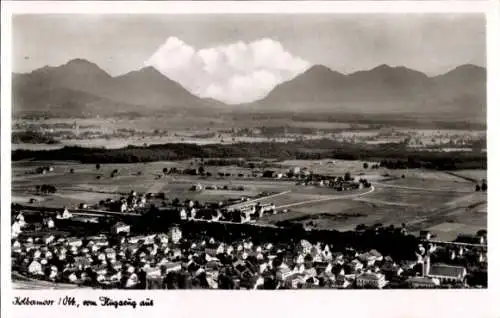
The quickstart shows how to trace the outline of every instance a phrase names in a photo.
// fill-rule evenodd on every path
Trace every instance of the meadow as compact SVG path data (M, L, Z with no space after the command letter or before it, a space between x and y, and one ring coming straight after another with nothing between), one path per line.
M215 202L226 199L246 197L251 198L264 192L275 195L256 200L265 203L274 203L278 208L279 214L262 217L258 222L275 224L281 221L289 221L320 229L349 230L360 224L373 224L377 223L398 225L406 223L410 231L417 232L423 229L429 229L444 238L450 239L460 233L472 234L480 228L486 228L487 214L487 194L474 192L474 182L444 172L421 169L399 171L380 169L363 169L363 161L350 161L342 160L328 161L300 160L277 162L283 171L293 166L306 167L319 174L342 175L348 170L353 176L361 174L372 181L373 188L344 192L339 192L333 189L299 185L291 181L250 177L252 169L233 166L206 166L205 170L212 173L213 177L205 177L186 175L163 175L163 169L175 167L181 169L193 166L193 162L187 160L131 164L101 164L98 170L95 165L61 161L47 162L23 161L14 162L12 169L12 201L27 204L32 197L37 200L33 205L55 207L75 207L81 203L93 204L108 198L117 198L133 190L142 193L154 193L163 192L168 199L176 198ZM36 192L36 185L51 184L58 188L55 194L43 195ZM197 184L208 186L227 186L227 190L204 190L200 192L191 191L190 187ZM33 174L36 167L51 165L54 171L43 174ZM217 172L231 173L229 177L219 178ZM477 171L475 175L481 177L487 171ZM114 178L110 175L116 168L119 172ZM244 186L242 192L235 189L240 186ZM406 178L400 178L403 171Z

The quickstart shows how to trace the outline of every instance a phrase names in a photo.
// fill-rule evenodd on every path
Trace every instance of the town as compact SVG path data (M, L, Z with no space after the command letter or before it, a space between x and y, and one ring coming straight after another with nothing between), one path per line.
M153 289L189 289L193 288L232 289L363 288L485 288L487 284L487 235L484 229L468 235L458 235L454 240L444 241L429 231L422 230L417 234L410 233L406 224L374 225L360 224L350 231L321 230L295 224L265 222L266 218L293 213L293 206L305 203L277 204L284 192L267 192L216 201L181 200L167 197L167 193L141 193L133 190L125 195L96 202L81 203L72 207L51 208L29 204L12 204L12 264L14 273L23 279L93 288ZM211 191L238 193L245 190L245 186L230 186L230 179L243 178L249 182L287 182L299 191L324 189L334 194L358 195L375 188L364 176L352 176L349 172L338 176L315 174L305 167L274 170L263 168L250 174L212 173L220 184L212 184L206 180L207 168L184 169L174 168L162 169L162 179L189 175L201 181L184 187L186 195ZM54 186L43 184L36 187L35 192L50 196L57 191ZM45 177L55 172L53 166L34 168L35 174ZM109 168L111 172L108 178L118 178L119 171ZM102 165L95 165L94 170L103 171ZM68 175L76 175L74 168L70 168Z

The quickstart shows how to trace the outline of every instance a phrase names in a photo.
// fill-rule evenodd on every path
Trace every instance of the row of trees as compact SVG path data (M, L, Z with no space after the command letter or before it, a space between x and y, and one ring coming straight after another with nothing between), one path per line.
M12 143L16 144L17 143L40 144L56 144L60 142L51 136L47 134L43 133L39 131L27 130L29 131L12 132Z
M57 192L57 188L55 186L47 184L42 184L44 185L36 185L36 192L39 193L48 194L52 194Z
M475 191L478 192L483 191L483 192L487 191L487 185L486 180L482 180L482 181L481 185L477 184L476 183Z
M198 145L194 144L175 144L153 145L142 147L131 146L120 149L104 149L73 147L66 147L61 149L44 151L34 150L15 150L12 154L13 161L31 158L38 160L74 160L86 163L126 163L177 160L183 160L193 158L254 158L307 159L321 159L332 158L337 159L378 161L383 158L379 166L394 169L417 168L445 169L449 170L471 168L486 169L486 153L466 152L445 153L441 152L421 152L408 149L403 145L399 144L368 145L340 142L332 140L316 140L309 141L246 143Z
M377 164L372 164L371 167L371 169L378 169L380 166ZM368 163L364 162L366 163L363 163L363 167L364 169L368 169L370 167Z

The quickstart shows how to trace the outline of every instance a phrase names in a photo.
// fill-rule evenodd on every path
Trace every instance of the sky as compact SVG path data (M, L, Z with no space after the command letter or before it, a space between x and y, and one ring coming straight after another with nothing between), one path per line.
M112 75L120 75L145 66L152 66L196 95L213 98L229 103L249 102L263 97L278 84L293 78L315 64L322 64L334 70L345 73L368 69L384 64L408 67L432 75L442 74L462 64L486 65L486 40L484 15L478 14L399 14L390 14L258 15L78 15L23 15L13 17L13 72L27 72L46 65L57 66L75 58L83 58L93 62Z

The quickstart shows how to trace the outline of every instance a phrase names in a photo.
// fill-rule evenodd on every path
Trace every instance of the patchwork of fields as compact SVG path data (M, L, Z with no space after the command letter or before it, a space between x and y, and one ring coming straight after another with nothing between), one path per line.
M373 188L340 193L332 189L298 185L290 181L248 178L251 170L237 167L206 167L214 176L220 171L232 173L231 177L163 176L163 168L183 168L191 166L191 162L159 162L143 164L106 164L96 170L96 166L69 162L14 162L12 170L12 202L28 203L31 198L36 199L34 205L55 207L72 206L82 203L92 204L107 198L116 198L133 190L139 192L164 192L167 198L189 199L212 202L231 198L252 197L263 192L276 195L256 201L274 203L281 213L263 217L257 222L272 223L288 220L317 228L344 230L351 229L360 224L371 224L378 223L399 225L404 222L412 232L427 228L436 233L440 238L451 239L459 233L475 233L478 229L486 228L487 193L474 192L475 182L448 173L423 170L394 171L363 169L360 161L337 161L333 163L314 161L289 161L280 163L284 167L305 166L317 173L343 175L347 170L353 175L357 173L366 173L364 177L372 181ZM49 195L41 195L36 192L36 185L51 184L57 187L57 193ZM206 190L199 192L190 191L191 186L199 183L205 186L227 186L227 190ZM52 165L54 170L44 175L32 173L37 166ZM471 172L467 170L464 175L481 179L486 175L486 171ZM111 179L111 172L118 168L119 174ZM243 185L242 192L235 189ZM243 177L235 177L242 172Z

